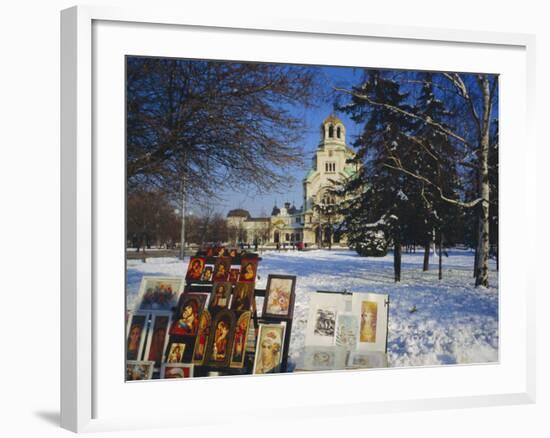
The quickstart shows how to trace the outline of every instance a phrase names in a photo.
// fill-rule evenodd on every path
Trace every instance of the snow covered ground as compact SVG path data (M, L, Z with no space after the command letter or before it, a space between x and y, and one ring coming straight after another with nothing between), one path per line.
M332 251L324 250L284 252L269 251L261 255L263 259L259 266L257 288L265 287L268 273L297 275L296 300L290 350L291 359L296 360L303 346L308 313L309 293L319 290L346 290L350 292L363 292L386 293L390 296L388 355L389 365L393 367L446 364L482 363L498 360L498 279L495 265L491 265L490 288L475 288L472 273L474 258L473 251L451 250L443 260L443 280L439 281L437 277L437 258L432 255L430 271L422 272L423 253L403 254L402 265L402 281L398 283L393 282L393 255L380 258L361 258L353 251L337 249ZM175 258L149 258L146 263L136 260L128 260L128 306L132 309L139 287L142 275L185 275L187 261L183 264Z

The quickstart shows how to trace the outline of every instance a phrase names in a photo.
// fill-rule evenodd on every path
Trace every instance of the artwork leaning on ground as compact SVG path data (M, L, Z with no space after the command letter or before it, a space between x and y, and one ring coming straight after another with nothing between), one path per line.
M499 78L498 74L401 70L354 66L345 67L126 56L126 274L125 355L126 381L206 378L316 372L347 372L354 370L498 362L499 352Z

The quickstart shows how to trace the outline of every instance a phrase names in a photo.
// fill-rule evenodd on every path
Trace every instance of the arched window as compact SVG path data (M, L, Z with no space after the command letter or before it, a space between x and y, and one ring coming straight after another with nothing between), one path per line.
M334 137L334 128L331 124L329 127L329 137L332 138Z
M337 127L337 138L340 138L341 136L341 128L339 127Z

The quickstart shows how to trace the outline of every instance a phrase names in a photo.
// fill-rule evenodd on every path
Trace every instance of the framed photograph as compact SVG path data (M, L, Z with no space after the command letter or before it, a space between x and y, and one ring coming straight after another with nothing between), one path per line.
M262 317L289 318L293 317L294 302L295 298L296 276L268 274L266 293L263 306Z
M230 301L232 289L232 283L228 282L217 282L213 284L209 305L208 307L211 312L219 310L228 308Z
M260 324L257 340L253 374L264 374L279 373L280 371L284 343L285 323L278 324Z
M171 277L155 277L143 276L138 296L136 310L144 311L151 310L157 311L158 310L162 311L171 310L177 305L179 296L183 292L184 284L183 278Z
M154 361L139 361L128 360L126 363L126 381L151 380L154 370Z
M255 258L246 257L241 260L241 266L240 271L239 282L255 282L256 278L256 273L258 260Z
M199 319L208 297L207 294L190 292L186 292L181 295L177 313L170 330L170 335L183 336L196 336L199 326Z
M201 277L201 281L204 282L211 282L212 280L214 266L212 265L206 265L204 269L203 273Z
M211 322L212 324L211 316L209 311L205 309L202 313L200 319L199 328L195 342L192 359L192 362L197 365L203 365L206 357L206 352L211 331Z
M187 281L193 282L201 281L203 273L205 266L206 259L203 257L191 257L189 261L186 277Z
M244 364L246 347L250 321L252 312L248 311L239 315L234 333L230 364L230 368L242 368Z
M166 363L162 364L160 378L163 379L181 379L193 377L194 365L186 363Z
M250 310L253 297L254 297L254 283L246 282L237 282L234 288L231 304L231 309L238 311L245 311Z
M151 325L148 334L144 357L145 360L155 362L155 368L159 368L163 360L163 356L167 346L168 338L168 334L171 318L171 312L164 314L156 313L152 315Z
M148 324L148 313L135 313L130 316L128 325L127 326L127 334L126 357L127 360L139 360L141 357Z
M359 351L380 351L385 352L387 339L389 303L388 296L383 294L361 293L353 293L353 313L359 318L359 328L358 328L356 349Z
M228 280L229 276L231 263L231 258L219 256L214 266L213 277L213 282L224 282Z
M182 361L187 345L186 343L176 342L172 342L169 346L166 362L169 363L178 363Z
M232 344L236 327L236 323L235 312L225 309L216 314L213 318L207 352L207 365L214 367L228 367L230 362L232 349Z
M196 16L189 12L106 8L100 6L71 8L62 13L61 186L62 223L61 426L72 430L95 432L109 428L181 425L182 409L193 424L203 424L213 417L250 419L275 409L295 415L341 415L352 409L364 412L474 406L533 402L535 389L534 296L537 276L524 248L536 247L536 221L525 207L537 204L534 137L532 131L534 100L534 40L531 36L406 27L249 17L246 10L228 17ZM200 379L139 385L126 384L128 371L119 364L127 357L126 311L149 313L172 311L182 292L188 267L177 258L180 236L156 231L147 243L131 219L139 212L163 213L155 228L193 217L203 224L213 216L191 204L194 187L181 185L182 154L161 154L157 146L180 146L181 135L160 122L153 142L139 140L140 104L144 83L160 89L170 81L150 81L149 67L155 65L154 77L182 79L178 72L230 71L233 84L278 74L279 83L293 89L283 107L291 123L278 124L266 140L286 147L291 156L275 153L254 155L245 164L274 170L246 174L222 167L205 173L214 184L226 174L238 189L260 178L279 177L279 182L298 182L288 188L276 183L279 196L232 193L219 217L221 238L210 232L207 245L250 248L257 244L263 260L241 270L239 280L254 283L258 273L283 272L298 276L290 354L294 358L305 346L324 347L337 346L339 315L352 313L358 317L358 352L369 353L372 346L384 350L381 333L388 332L388 370L269 375L277 362L275 341L282 343L284 329L259 329L254 377ZM350 211L351 217L335 210L340 201L320 181L344 180L355 174L363 186L374 187L393 210L386 216L378 199L362 199L369 208ZM379 301L364 298L352 310L345 301L314 298L317 288L386 294L391 298L390 332ZM216 341L216 362L230 364L232 334L226 327L238 322L222 310L212 317L209 345ZM264 132L244 112L236 120L247 120L247 127L224 123L215 126L240 135L223 137L241 157L253 155L248 136ZM411 235L422 228L433 200L448 219L465 218L463 239L456 232L454 221L444 221L422 237ZM484 104L493 116L482 121L490 138L488 155L482 154L475 129L462 132ZM294 107L319 94L300 81L310 78L329 95L339 96L314 113ZM203 401L214 383L218 394L231 394L231 403L205 410L202 402L182 404L178 385L186 385L186 398ZM203 130L197 136L197 155L184 157L193 161L227 149ZM445 172L461 167L458 179L417 180L433 171L429 152L444 160ZM214 114L246 89L223 82L224 95L208 100L208 115ZM469 117L467 124L448 117L454 136L437 131L450 103ZM389 110L376 99L377 91L392 108L410 107L418 118L404 130L406 114ZM196 107L178 103L176 118L199 126L188 110ZM429 341L433 335L459 342L459 349L441 344L441 352ZM146 262L133 258L137 245L151 245ZM408 235L401 248L391 245L396 228ZM461 163L491 172L478 180ZM430 103L444 105L428 118L420 116ZM269 394L260 405L250 405L250 394ZM425 140L435 133L439 136L436 155ZM404 185L384 184L380 176L394 179L397 174ZM443 197L462 203L458 216ZM384 171L374 172L373 155L384 163ZM249 210L228 217L229 211L245 205ZM168 196L154 190L155 183L172 191ZM193 73L188 84L211 75ZM293 166L302 159L306 164L299 173ZM183 246L195 247L191 232ZM423 253L428 253L428 271L423 270ZM371 114L380 115L379 124L369 123ZM347 109L356 110L360 120L353 120ZM283 407L291 392L294 406ZM161 102L145 109L168 108ZM171 66L178 75L163 75ZM242 112L254 106L234 105ZM375 148L376 154L364 154L366 148ZM237 233L230 237L230 221ZM482 94L492 99L475 101ZM158 156L167 161L151 163Z

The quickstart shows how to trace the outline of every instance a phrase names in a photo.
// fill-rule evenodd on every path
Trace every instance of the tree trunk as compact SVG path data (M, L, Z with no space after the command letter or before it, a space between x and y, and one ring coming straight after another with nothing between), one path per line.
M479 81L481 90L483 94L484 108L480 147L480 163L479 182L481 202L479 219L480 225L478 240L479 260L479 264L476 275L475 286L480 286L489 287L489 204L490 198L489 175L489 136L490 116L491 110L489 82L486 77L480 77Z
M181 184L181 216L182 220L181 229L181 239L180 243L181 247L180 252L180 259L184 261L185 255L185 212L186 204L185 189L183 181Z
M397 240L395 240L394 247L394 278L395 282L400 282L401 278L401 243Z
M442 234L440 230L439 235L439 243L438 241L439 251L438 270L438 279L441 280L442 280Z
M429 240L425 243L424 248L424 252L423 267L423 271L428 271L429 269L429 261L430 251L431 241Z

